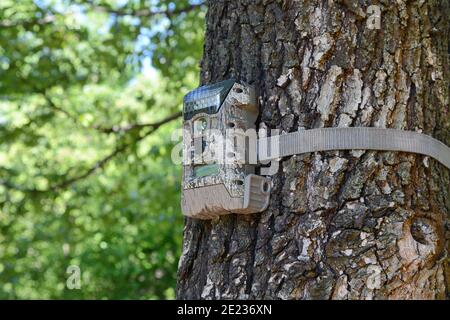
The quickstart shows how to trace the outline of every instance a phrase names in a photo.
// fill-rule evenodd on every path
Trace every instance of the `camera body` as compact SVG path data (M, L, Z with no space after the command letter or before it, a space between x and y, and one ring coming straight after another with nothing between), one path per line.
M194 218L203 219L212 219L222 215L231 213L246 214L261 212L267 208L269 201L271 185L269 179L255 174L257 162L257 136L255 123L258 117L259 111L254 88L248 85L239 83L234 80L227 80L216 84L204 86L190 92L184 97L183 120L183 173L181 206L184 215Z

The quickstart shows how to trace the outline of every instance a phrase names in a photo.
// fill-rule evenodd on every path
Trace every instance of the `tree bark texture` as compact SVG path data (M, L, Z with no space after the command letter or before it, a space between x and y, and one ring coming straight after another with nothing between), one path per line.
M274 187L269 208L264 213L247 216L229 215L214 221L186 220L183 249L179 265L177 296L184 299L447 299L450 271L448 263L450 198L450 171L435 161L415 154L363 151L335 151L293 156L281 160L279 172L273 178ZM450 146L449 73L449 0L412 1L330 0L215 0L209 2L205 50L202 65L202 83L211 83L231 77L256 85L262 110L257 126L290 132L305 128L356 126L385 127L419 131L434 136ZM381 29L369 29L367 7L377 4L381 10Z

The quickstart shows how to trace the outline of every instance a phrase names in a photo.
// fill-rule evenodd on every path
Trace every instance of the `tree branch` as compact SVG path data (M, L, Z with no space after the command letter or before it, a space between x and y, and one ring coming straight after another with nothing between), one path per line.
M172 10L152 10L147 8L143 9L134 10L120 9L115 9L111 7L103 5L99 5L89 0L85 0L85 4L89 5L92 9L98 12L113 14L119 16L149 17L160 15L164 15L170 17L183 13L192 11L207 4L205 2L190 5L184 8L179 8ZM12 28L16 27L21 26L27 27L35 25L45 25L50 24L56 21L58 15L65 15L62 13L60 14L49 14L41 18L35 18L27 20L5 20L0 21L0 27L5 28Z
M147 8L143 9L134 10L120 9L115 9L111 7L102 5L95 4L90 0L86 1L91 8L96 11L101 12L113 14L120 16L148 17L159 15L164 15L169 17L183 13L192 11L196 9L205 5L207 3L203 2L198 4L193 4L188 6L184 8L179 8L172 10L152 10Z
M20 26L29 27L27 26L40 25L45 25L53 23L56 19L58 17L54 14L50 14L42 18L39 18L27 20L4 20L0 21L0 27L5 28L12 28Z
M81 124L77 117L76 117L67 111L60 107L55 104L53 100L49 97L47 93L42 93L47 102L49 107L63 114L77 124L81 126L86 129L90 129L99 131L106 134L125 132L128 132L133 130L140 129L147 127L152 127L159 126L159 122L155 123L144 123L130 124L122 126L117 126L107 127L98 125L94 125L88 126ZM169 120L171 121L174 120L182 115L181 111L172 115L173 119Z
M98 161L90 168L83 173L53 185L45 190L33 189L25 189L15 185L7 181L0 179L0 185L2 185L8 189L12 189L27 193L39 193L56 192L64 189L75 183L84 179L94 174L97 170L101 169L115 157L124 152L130 147L146 138L160 128L161 126L177 119L181 116L181 112L178 112L160 121L150 124L146 124L134 125L134 128L141 128L149 127L150 129L139 137L137 140L117 146L110 154ZM66 172L69 172L76 169L70 169Z
M131 131L137 129L141 129L147 127L158 127L170 121L176 120L178 118L182 116L182 112L178 112L161 121L154 123L145 123L131 124L124 126L115 126L108 128L101 128L100 130L105 133L109 133L126 132Z

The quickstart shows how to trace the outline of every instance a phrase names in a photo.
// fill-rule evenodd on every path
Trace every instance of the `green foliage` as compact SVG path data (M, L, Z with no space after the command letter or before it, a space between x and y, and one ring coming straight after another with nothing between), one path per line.
M176 116L180 110L183 93L196 84L203 39L204 7L197 2L184 1L120 0L1 0L0 5L0 299L45 298L140 299L174 298L176 271L180 253L183 222L179 207L180 183L180 168L171 162L172 132L182 123ZM81 268L81 290L69 290L66 285L67 267L75 264ZM154 125L163 120L163 125Z

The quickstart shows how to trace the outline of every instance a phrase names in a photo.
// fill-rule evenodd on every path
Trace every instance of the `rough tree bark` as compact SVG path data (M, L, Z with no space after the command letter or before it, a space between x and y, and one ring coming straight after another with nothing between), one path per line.
M228 215L216 221L186 220L183 249L179 267L177 295L181 299L256 299L407 299L412 298L445 299L449 288L450 272L448 265L450 197L450 172L432 159L406 153L349 151L345 152L323 152L286 158L281 161L279 173L273 177L274 185L269 209L265 213L248 216ZM205 51L202 66L202 83L209 83L232 77L254 84L259 90L261 113L259 125L291 132L299 129L335 126L376 126L421 131L450 144L449 81L449 0L412 1L338 0L215 0L209 2ZM371 4L381 7L381 30L369 29L367 9Z

